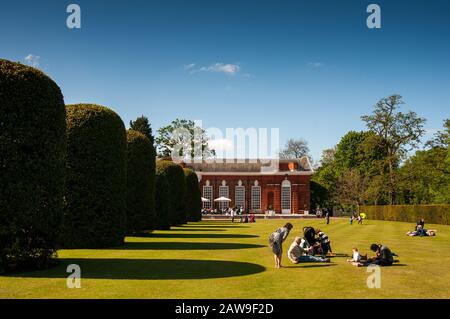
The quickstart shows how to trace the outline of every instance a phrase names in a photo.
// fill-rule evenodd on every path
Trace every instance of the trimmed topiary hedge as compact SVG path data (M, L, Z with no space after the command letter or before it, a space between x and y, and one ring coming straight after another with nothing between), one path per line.
M183 168L179 165L173 162L164 160L161 160L156 162L156 173L161 174L165 176L169 184L169 222L171 226L183 224L187 222L186 212L184 203L186 187L186 183Z
M360 206L360 212L366 214L368 219L393 221L412 222L416 222L423 217L427 223L434 224L450 224L450 205L387 205L385 206Z
M202 217L201 212L202 205L200 188L199 187L198 177L196 173L192 169L184 168L184 172L186 180L185 208L187 215L187 220L192 222L196 222L200 221Z
M169 193L170 189L169 184L165 175L158 171L155 176L155 219L156 217L155 229L167 230L170 229L169 215L170 203Z
M22 267L46 267L50 258L56 254L55 246L62 215L64 179L65 128L66 130L64 101L59 86L41 71L21 64L0 59L0 269L7 270L18 269Z
M78 104L66 106L67 118L67 146L65 207L64 214L62 241L65 247L74 248L98 248L122 244L125 236L126 220L126 132L123 122L115 112L103 106L88 104Z
M133 233L154 228L155 218L154 214L155 186L155 153L154 148L148 137L141 133L133 130L128 130L127 133L127 232Z

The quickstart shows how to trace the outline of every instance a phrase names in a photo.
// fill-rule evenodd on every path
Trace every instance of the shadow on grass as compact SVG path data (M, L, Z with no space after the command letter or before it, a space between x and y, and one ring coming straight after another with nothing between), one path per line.
M204 243L200 242L196 243L188 242L127 242L122 246L114 248L109 248L112 250L214 250L239 249L260 248L267 246L252 244L230 243Z
M332 255L327 255L327 258L342 257L352 257L348 254L342 253L336 253L335 255L331 256Z
M69 275L66 271L68 265L73 264L79 265L81 269L81 278L98 279L125 279L148 280L193 279L223 278L249 275L259 273L266 270L262 265L243 262L223 261L195 260L169 259L156 259L152 260L142 259L60 259L60 264L55 268L39 271L17 274L1 275L0 277L35 278L65 278Z
M224 239L229 238L227 239L236 238L234 239L241 238L255 238L260 236L255 235L233 234L197 234L175 233L149 233L147 234L143 234L137 237L152 238L222 238Z
M337 264L328 263L310 262L302 262L304 263L300 263L295 266L285 266L282 268L316 268L327 267L336 266Z
M192 229L199 228L206 228L210 229L219 228L250 228L249 226L245 226L229 224L219 224L209 225L205 224L193 225L190 224L186 225L177 226L175 227L190 228L194 228Z
M170 232L213 232L217 231L218 232L226 231L227 230L222 228L224 227L220 227L223 229L217 228L197 228L199 227L191 228L186 228L182 227L184 228L170 229Z

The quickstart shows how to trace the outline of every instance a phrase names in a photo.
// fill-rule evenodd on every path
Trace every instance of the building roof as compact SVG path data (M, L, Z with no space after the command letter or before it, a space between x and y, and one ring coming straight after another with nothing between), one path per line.
M313 169L307 156L296 159L212 159L204 160L200 163L190 163L184 164L188 167L199 173L264 173L268 174L281 173L312 173ZM295 167L292 171L288 166L290 163L295 164L290 168Z

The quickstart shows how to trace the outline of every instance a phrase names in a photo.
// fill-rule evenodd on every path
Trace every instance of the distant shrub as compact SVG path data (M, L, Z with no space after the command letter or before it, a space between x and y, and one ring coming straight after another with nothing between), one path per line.
M366 214L368 219L381 220L394 221L411 222L415 222L422 218L424 218L427 223L434 224L450 224L450 205L388 205L384 206L360 206L360 212Z
M67 105L67 133L66 204L64 214L62 241L66 247L75 248L98 248L123 244L126 222L126 134L123 122L115 112L103 106L88 104Z
M170 229L169 214L170 204L169 191L169 184L165 175L160 172L157 172L155 178L155 217L156 221L154 227L156 229L166 230Z
M150 229L153 229L155 221L154 211L155 191L155 153L154 148L148 137L141 133L133 130L128 130L127 133L127 232L132 233Z
M201 200L201 194L199 186L198 177L196 173L192 169L184 168L184 172L186 180L185 208L187 215L187 220L192 222L196 222L200 221L202 217L201 212L202 203Z
M65 132L66 128L64 101L59 86L41 71L21 64L0 59L0 271L32 267L42 268L47 266L49 261L56 253L56 242L62 216L64 177Z
M156 170L157 174L161 174L165 176L169 184L169 195L170 199L169 212L169 221L171 226L183 224L187 222L187 219L184 200L185 198L186 183L183 168L179 165L170 161L161 160L156 162Z

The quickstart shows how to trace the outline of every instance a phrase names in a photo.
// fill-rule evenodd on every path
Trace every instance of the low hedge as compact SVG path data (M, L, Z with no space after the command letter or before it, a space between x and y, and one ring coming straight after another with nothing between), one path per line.
M360 206L360 213L365 213L368 219L407 222L415 222L422 218L425 218L426 223L435 224L450 224L450 205L388 205L384 206Z

